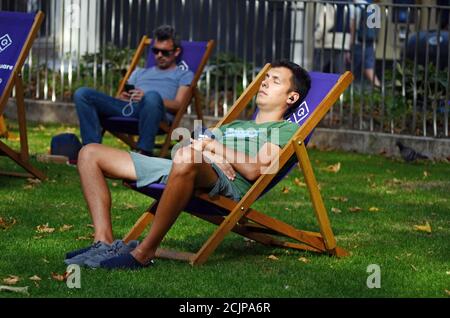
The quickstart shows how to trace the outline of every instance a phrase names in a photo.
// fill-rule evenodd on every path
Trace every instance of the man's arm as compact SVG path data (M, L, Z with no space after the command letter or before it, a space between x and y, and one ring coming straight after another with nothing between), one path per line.
M176 96L174 100L165 99L163 100L164 104L164 105L170 112L175 113L186 103L191 96L191 90L189 86L180 86L177 91L177 92Z
M205 151L211 152L218 156L222 157L226 162L230 163L234 170L250 181L255 181L279 156L280 148L278 145L268 142L263 145L256 156L252 157L244 153L227 147L214 139L209 139L207 138L200 141L195 141L198 147Z

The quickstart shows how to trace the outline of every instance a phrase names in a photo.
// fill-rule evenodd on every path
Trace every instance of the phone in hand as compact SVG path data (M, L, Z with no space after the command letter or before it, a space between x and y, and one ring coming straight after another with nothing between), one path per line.
M124 91L128 93L130 93L130 91L135 89L135 86L131 84L126 83L124 87Z

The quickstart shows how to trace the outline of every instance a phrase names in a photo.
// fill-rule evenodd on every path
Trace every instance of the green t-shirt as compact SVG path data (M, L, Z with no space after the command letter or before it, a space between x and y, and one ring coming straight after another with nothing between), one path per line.
M220 132L221 133L215 132L216 139L227 147L246 154L251 157L255 157L263 145L268 142L275 144L283 148L295 133L299 127L298 125L287 121L266 122L264 123L258 124L253 121L236 120L229 124L224 125L219 128ZM231 182L238 188L243 196L253 184L237 172L236 173L236 178Z

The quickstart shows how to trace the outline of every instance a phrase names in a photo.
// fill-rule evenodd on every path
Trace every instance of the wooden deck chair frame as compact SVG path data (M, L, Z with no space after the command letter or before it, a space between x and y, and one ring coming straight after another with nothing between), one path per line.
M203 264L218 246L230 231L264 244L330 254L339 257L347 256L349 252L337 246L326 209L323 202L307 151L304 141L353 80L353 76L349 71L340 76L336 84L317 107L315 111L303 124L285 147L281 151L278 162L274 162L271 168L284 166L292 156L296 156L307 185L320 232L314 232L299 230L290 225L255 210L251 206L273 179L276 174L269 174L261 175L241 200L236 202L223 196L211 198L205 193L196 193L195 195L203 200L230 211L227 216L210 216L202 214L193 214L218 226L214 232L196 253L177 252L161 249L157 249L156 257L188 261L192 265ZM216 126L217 127L235 120L257 92L266 73L270 68L270 63L266 65L231 108L229 112ZM159 202L155 201L143 214L124 238L126 242L138 238L153 219L154 207ZM272 235L285 237L290 240L280 240Z
M21 71L44 18L44 12L38 11L35 16L34 22L31 28L27 38L23 46L18 59L13 69L12 74L7 83L2 96L0 96L0 115L2 115L14 86L15 88L15 96L17 107L17 111L20 140L20 149L19 153L1 141L0 142L0 155L5 155L9 157L30 173L2 172L0 174L23 177L35 177L41 180L46 179L45 174L30 164L29 159L29 151L27 135L24 94L24 90ZM3 120L3 116L0 116L0 125L5 129Z
M159 128L167 135L161 148L160 157L166 157L170 148L172 131L180 125L181 120L187 109L193 97L194 99L194 105L197 116L199 120L203 120L203 116L201 106L201 100L199 91L197 85L199 79L215 45L215 40L209 40L204 54L192 81L191 87L191 92L182 106L177 112L173 121L170 125L162 121ZM117 98L123 90L125 85L132 73L135 69L142 55L147 47L151 45L152 39L146 36L143 36L138 47L127 72L119 84L116 94ZM135 140L135 136L123 133L111 132L110 133L123 141L133 149L137 149L137 145Z

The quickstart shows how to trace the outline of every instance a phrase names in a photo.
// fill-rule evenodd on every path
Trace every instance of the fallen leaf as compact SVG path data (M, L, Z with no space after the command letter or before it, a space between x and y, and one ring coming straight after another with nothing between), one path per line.
M8 285L15 285L20 279L20 277L13 275L9 275L8 277L3 279L3 282Z
M26 185L22 188L26 190L33 189L33 185Z
M40 184L41 182L39 179L35 178L27 178L27 183L30 184L34 185L35 184Z
M362 208L355 206L357 207L351 207L347 209L351 212L358 212L362 211Z
M42 257L42 261L45 263L50 263L47 259L43 258Z
M111 186L112 184L112 187L117 187L118 183L116 182L112 182Z
M446 294L450 296L450 291L446 289L444 290Z
M16 219L12 218L6 219L2 219L4 218L0 217L0 229L6 230L12 227L17 222Z
M53 272L52 271L51 276L52 278L57 281L61 281L61 282L66 280L68 275L68 273L66 272L62 273L64 274L60 274Z
M88 224L85 226L92 228L94 228L94 225L92 224Z
M447 271L446 274L449 275L450 275L450 271Z
M275 260L279 260L279 258L274 255L270 255L269 257L268 255L268 259Z
M45 224L36 226L38 227L36 227L36 232L39 233L51 233L55 231L55 228L53 228L49 227L48 223Z
M76 238L77 241L82 240L92 240L93 236L94 238L94 233L90 234L92 235L84 236L80 236Z
M343 202L347 202L348 200L348 198L340 196L341 197L334 196L329 198L331 199L331 200Z
M309 263L309 260L308 259L304 257L300 257L298 260L304 263Z
M295 178L294 181L295 184L300 187L306 187L306 183L305 183L301 181L300 180L299 178Z
M423 176L424 179L428 177L430 174L426 171L424 171L423 174L424 178Z
M332 207L331 210L332 212L338 214L336 213L341 213L342 211L338 208Z
M289 193L290 189L288 187L284 186L281 191L283 191L281 192L285 194Z
M36 239L41 239L45 236L43 235L38 235L36 236L32 236L34 237L32 238L38 240Z
M31 277L29 277L29 280L36 281L41 281L42 280L39 276L35 275Z
M433 233L432 232L431 226L428 221L423 225L414 225L414 228L415 230L429 233Z
M369 210L371 212L378 212L379 210L379 208L375 207L370 207Z
M418 271L418 270L414 265L410 264L410 265L413 269L414 271Z
M28 290L28 286L22 287L15 287L0 285L0 291L7 291L11 292L22 293L28 295L29 295Z
M132 204L126 203L125 206L126 209L134 209L138 206Z
M334 173L340 172L339 171L341 167L341 163L339 162L333 165L331 165L325 168L325 172L326 171Z
M64 224L63 226L59 228L60 233L61 232L64 232L70 230L73 226L74 225L70 225Z

